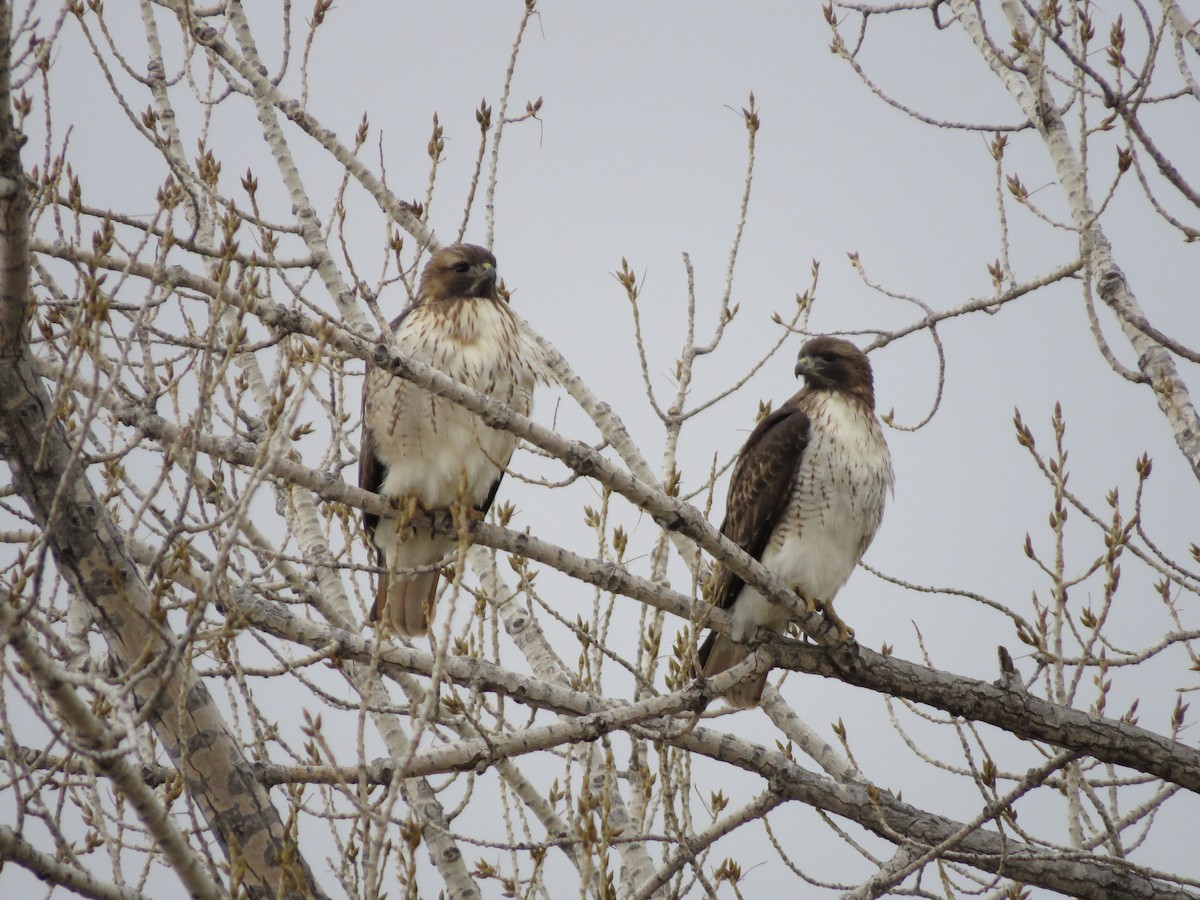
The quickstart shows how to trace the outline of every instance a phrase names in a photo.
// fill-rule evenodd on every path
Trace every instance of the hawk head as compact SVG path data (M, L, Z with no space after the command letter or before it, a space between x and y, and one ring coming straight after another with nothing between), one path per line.
M459 243L443 247L434 254L424 269L418 293L419 300L423 302L456 299L469 299L474 298L498 300L496 260L493 254L485 248L471 244Z
M795 375L804 377L807 389L837 391L857 397L873 410L874 404L873 379L871 366L865 354L855 345L847 340L826 336L820 336L807 341L801 349L795 368Z

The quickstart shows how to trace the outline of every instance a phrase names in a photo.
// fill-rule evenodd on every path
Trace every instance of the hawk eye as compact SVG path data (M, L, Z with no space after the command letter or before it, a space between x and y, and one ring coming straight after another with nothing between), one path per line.
M835 354L831 352L827 352L822 355L822 359L827 362L833 362L836 358Z
M453 270L459 273L464 273L468 272L470 268L470 264L465 261L459 261L452 266Z

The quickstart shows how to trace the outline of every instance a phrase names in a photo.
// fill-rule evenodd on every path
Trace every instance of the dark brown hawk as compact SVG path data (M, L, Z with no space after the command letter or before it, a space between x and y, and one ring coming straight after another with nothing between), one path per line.
M874 409L873 375L868 359L854 344L838 338L817 337L803 345L794 373L805 378L805 387L758 423L744 445L731 479L722 533L763 564L813 606L822 606L833 619L832 599L852 573L878 529L893 477L889 451ZM711 677L744 660L750 654L745 642L758 626L781 632L789 616L719 563L713 574L713 602L732 613L731 634L710 633L698 653L703 676ZM766 675L737 687L726 699L733 706L749 707L758 703L766 680Z
M507 431L492 429L467 409L368 365L363 402L363 422L359 472L359 486L390 498L413 501L419 510L434 511L465 505L486 514L519 439ZM531 412L534 386L541 372L539 352L497 290L496 258L483 247L459 243L439 249L424 268L415 301L390 324L401 352L438 369L461 384L497 399L525 416ZM364 526L377 552L378 565L387 572L379 576L371 621L384 621L395 633L412 636L426 633L438 582L438 564L455 548L455 541L421 528L397 527L397 520L364 514Z

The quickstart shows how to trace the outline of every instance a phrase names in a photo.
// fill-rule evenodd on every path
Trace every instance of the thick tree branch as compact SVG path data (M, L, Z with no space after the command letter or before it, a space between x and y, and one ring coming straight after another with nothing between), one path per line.
M1116 721L1037 698L1028 693L931 668L874 652L857 644L841 648L825 648L777 639L768 644L780 667L820 675L874 691L923 703L957 716L990 724L1026 739L1039 740L1110 763L1129 767L1200 793L1200 750L1122 721Z
M1106 860L1084 852L1073 858L1051 850L1044 850L982 828L971 832L960 823L899 801L889 793L859 781L839 782L804 769L782 754L730 735L704 729L673 729L664 722L628 726L640 735L736 766L765 778L772 792L849 819L893 843L905 841L923 850L953 839L957 848L946 856L1033 885L1083 898L1186 898L1194 900L1198 895L1140 873L1135 866ZM432 671L433 659L429 654L394 646L375 648L371 639L299 618L281 605L251 598L237 608L248 624L316 649L335 643L343 660L375 660L382 671ZM524 703L602 722L601 712L634 711L639 707L513 673L475 658L451 656L446 659L446 677L468 687L504 693ZM663 709L686 710L706 702L752 670L752 660L715 678L661 698ZM560 738L569 742L578 731L563 728ZM464 751L447 749L447 759Z
M42 881L61 886L81 896L97 900L150 900L146 895L132 889L99 881L88 872L76 868L40 851L7 826L0 826L0 861L11 861L27 869Z
M4 642L13 647L33 679L53 703L74 744L91 755L98 768L112 779L114 784L132 806L192 897L217 900L223 893L151 788L141 778L121 746L121 737L100 720L62 675L59 668L38 645L19 612L4 602L0 602L0 631Z
M28 207L19 155L22 138L15 130L6 96L8 52L0 56L0 184L15 188L0 194L0 450L11 471L16 489L33 514L58 566L75 593L89 602L102 633L126 671L139 705L151 707L155 730L184 779L190 793L227 856L244 868L244 886L253 897L323 897L305 862L290 847L281 819L265 790L255 782L236 741L202 682L171 640L169 631L150 617L150 596L138 570L123 550L123 533L114 525L80 469L77 456L52 413L47 390L33 370L25 335L28 312Z
M1092 273L1101 297L1118 316L1118 322L1138 357L1138 368L1148 379L1156 400L1171 428L1177 444L1196 477L1200 480L1200 422L1189 392L1169 352L1135 323L1148 322L1125 276L1113 256L1111 244L1102 228L1090 197L1086 169L1073 145L1060 112L1049 99L1048 89L1040 79L1044 78L1044 61L1032 51L1033 41L1025 27L1022 11L1012 2L1002 3L1015 31L1024 35L1031 52L1025 56L1027 75L999 56L973 0L950 0L951 9L983 58L1038 129L1057 172L1075 225L1079 229L1081 253Z
M1042 740L1104 761L1129 766L1200 793L1200 752L1135 726L1104 719L981 682L882 655L853 644L821 647L776 639L769 644L781 666L834 678L993 724L1027 738ZM375 363L473 411L493 426L513 431L556 456L580 474L590 475L690 537L716 557L742 566L747 580L792 601L792 594L754 559L743 562L725 548L727 543L697 510L636 479L587 446L559 436L493 400L468 389L434 369L377 347ZM322 497L386 514L387 502L331 476L278 457L267 461L259 447L234 440L199 437L196 448L248 466L266 466L266 471L307 487ZM503 529L481 523L475 527L476 540L497 548L542 559L550 564L565 558L573 575L636 597L671 600L677 614L684 598L648 588L619 567L552 552L534 538L509 537ZM368 349L357 337L335 334L298 314L277 309L261 311L278 327L286 319L290 329L316 337L318 332L356 355ZM133 409L134 418L147 431L168 435L152 416ZM724 627L724 620L713 613L714 626ZM826 627L818 615L816 628Z
M962 834L963 824L931 813L897 799L890 793L860 784L840 784L805 770L782 754L700 728L671 742L677 746L765 777L772 791L855 822L887 841L927 849ZM1073 897L1106 900L1119 897L1131 900L1171 898L1194 900L1200 895L1149 876L1124 861L1111 861L1083 853L1076 857L1054 850L1035 847L993 830L980 828L962 839L946 857L1030 885L1038 886Z

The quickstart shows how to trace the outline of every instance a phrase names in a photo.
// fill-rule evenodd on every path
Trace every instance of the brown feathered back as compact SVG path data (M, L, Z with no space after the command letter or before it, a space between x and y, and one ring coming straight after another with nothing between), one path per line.
M891 464L874 412L873 376L867 356L848 340L821 336L806 342L799 355L795 372L805 378L805 387L758 423L744 445L732 475L721 532L754 558L763 561L794 588L807 584L830 595L807 598L828 602L853 568L877 527L885 490L891 485ZM787 615L760 598L753 600L750 613L739 604L746 583L720 562L713 568L711 602L736 614L731 635L710 633L698 653L702 675L710 677L745 659L749 650L743 642L753 626L783 629ZM727 699L735 705L749 706L759 702L766 675L736 689ZM849 492L830 509L830 520L823 513L839 492ZM813 542L804 529L813 529L824 535ZM832 556L814 548L827 546L839 548ZM865 528L862 542L853 538ZM763 557L770 547L770 563ZM830 466L841 474L832 477ZM819 464L810 459L815 451Z
M810 422L808 416L799 408L797 393L779 409L771 412L760 420L742 448L731 479L721 533L754 558L759 559L788 499L797 464L808 441ZM717 562L713 579L712 602L723 609L729 609L745 582L724 564Z

